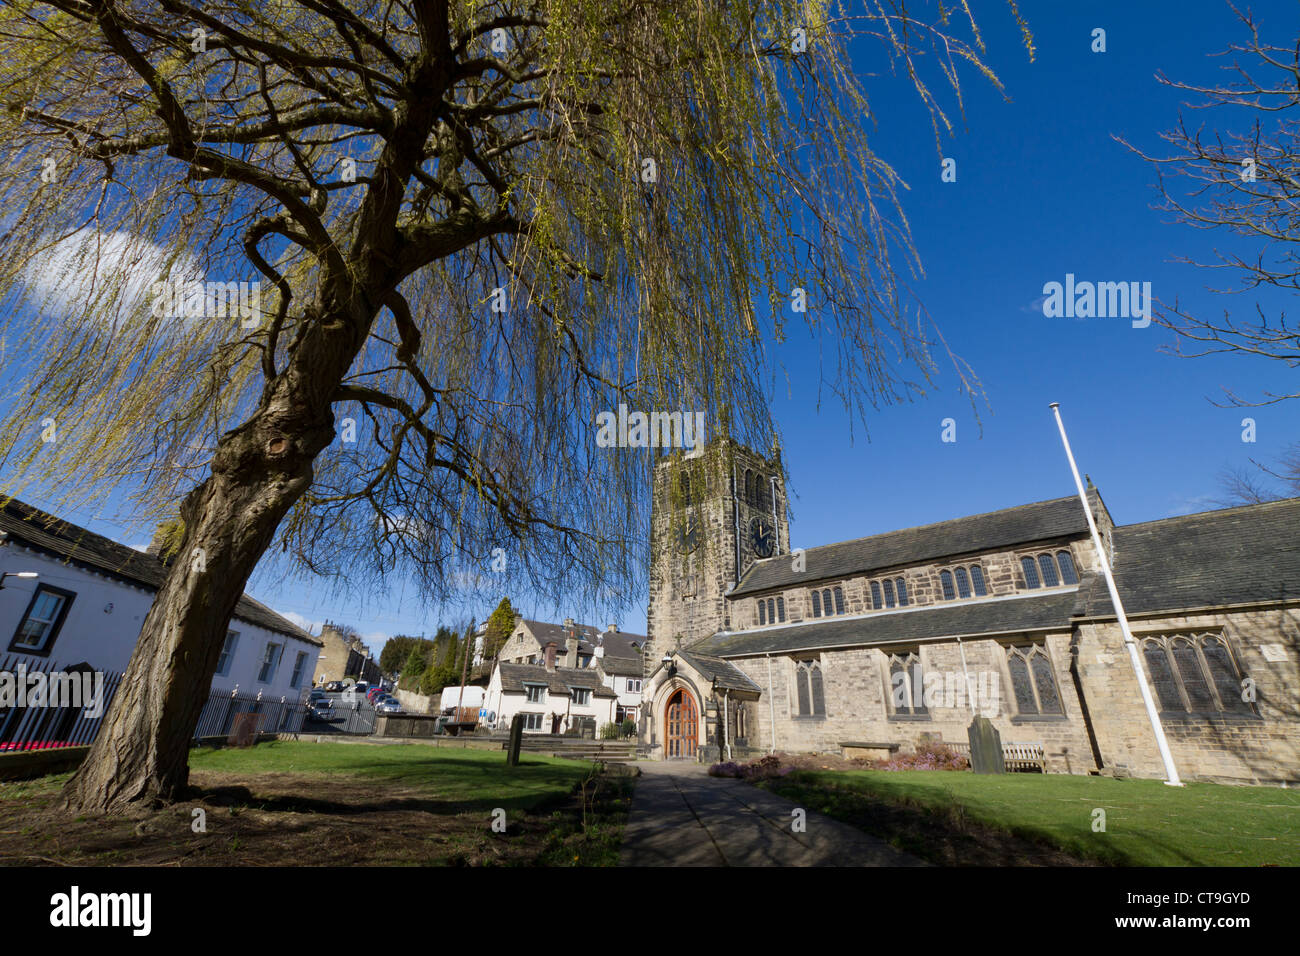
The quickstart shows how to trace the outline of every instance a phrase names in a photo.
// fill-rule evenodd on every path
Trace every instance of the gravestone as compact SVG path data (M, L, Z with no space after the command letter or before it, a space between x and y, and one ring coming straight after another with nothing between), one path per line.
M512 717L507 754L507 766L514 766L518 764L522 741L524 722L523 714L517 714Z
M968 728L968 736L970 747L972 770L978 774L1000 774L1005 772L1002 746L999 732L988 718L976 717Z

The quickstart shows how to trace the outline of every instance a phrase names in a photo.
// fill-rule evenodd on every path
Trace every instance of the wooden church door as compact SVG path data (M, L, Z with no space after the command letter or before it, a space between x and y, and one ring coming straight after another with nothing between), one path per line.
M665 756L669 758L680 757L692 758L696 756L698 741L698 715L693 697L683 689L679 689L669 699L666 711Z

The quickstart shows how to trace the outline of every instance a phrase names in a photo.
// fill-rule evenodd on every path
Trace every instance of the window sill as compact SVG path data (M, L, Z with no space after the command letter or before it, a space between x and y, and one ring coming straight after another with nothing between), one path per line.
M927 713L925 714L891 714L887 716L887 721L906 722L931 722L933 718Z
M1210 720L1256 722L1262 722L1266 719L1257 713L1223 712L1162 712L1158 713L1162 721L1169 721L1177 723L1189 723Z
M1011 724L1032 723L1056 723L1069 722L1069 717L1062 714L1051 714L1049 715L1015 715L1010 718Z
M790 719L795 721L812 722L820 722L827 719L827 715L823 714L803 715L799 715L790 715Z

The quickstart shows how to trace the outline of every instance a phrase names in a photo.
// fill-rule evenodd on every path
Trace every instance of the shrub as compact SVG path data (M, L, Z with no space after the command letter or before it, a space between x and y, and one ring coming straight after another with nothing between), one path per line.
M613 723L606 723L600 726L599 736L601 740L613 740L618 738L619 734L619 726Z
M621 725L621 734L625 737L633 737L636 733L636 722L629 718L623 721Z
M918 746L914 753L896 755L888 760L878 761L872 765L872 769L891 771L898 770L969 770L969 762L967 758L940 743L926 743Z
M736 778L751 781L767 780L785 776L795 770L793 766L782 766L778 757L774 755L768 755L749 763L722 762L712 765L708 771L711 776Z

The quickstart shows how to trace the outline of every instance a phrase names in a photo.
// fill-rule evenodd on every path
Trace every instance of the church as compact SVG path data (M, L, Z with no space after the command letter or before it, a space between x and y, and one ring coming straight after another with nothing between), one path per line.
M1163 778L1162 762L1078 495L1073 495L802 550L791 548L784 469L778 452L767 458L724 437L693 452L664 456L653 479L650 584L639 748L652 759L745 760L771 751L859 754L908 752L929 741L963 745L975 714L990 718L1004 741L1037 744L1045 772ZM1300 497L1116 527L1098 489L1089 485L1087 495L1178 771L1185 780L1282 785L1300 785Z

